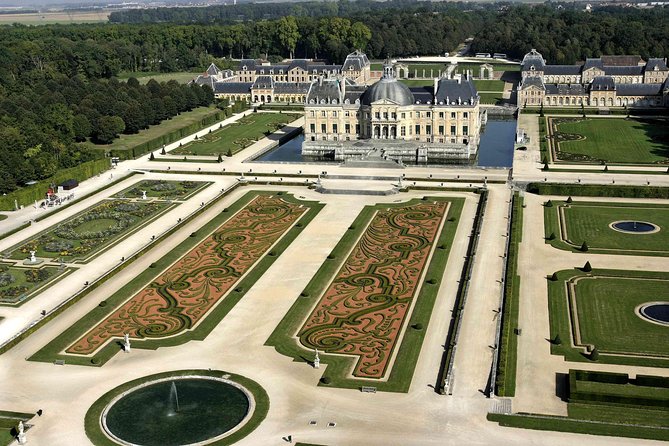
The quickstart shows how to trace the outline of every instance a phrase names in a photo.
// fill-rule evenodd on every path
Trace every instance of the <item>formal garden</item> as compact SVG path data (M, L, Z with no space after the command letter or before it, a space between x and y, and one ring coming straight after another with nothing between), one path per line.
M574 252L610 254L662 256L669 256L669 206L656 204L637 203L574 201L570 198L565 201L549 200L544 205L544 214L546 242L557 248Z
M212 183L208 182L190 181L186 180L180 181L158 180L142 180L142 181L114 195L115 198L129 198L134 199L141 198L145 195L148 198L154 198L162 200L185 200L191 197Z
M253 113L233 123L183 145L171 151L170 154L179 155L214 155L231 156L251 145L260 139L273 133L287 124L299 118L300 114L286 113Z
M559 271L548 278L549 307L551 342L551 353L563 356L569 361L612 363L654 367L669 367L669 345L666 341L669 333L669 312L663 316L669 304L667 297L669 293L669 273L662 272L608 270L592 269L592 264L588 263L579 269ZM667 319L668 323L663 323L662 319Z
M665 118L575 118L571 117L559 118L553 117L548 119L553 144L553 158L559 161L622 164L656 164L665 165L669 164L669 121Z
M88 262L105 248L128 236L141 227L177 204L158 201L145 202L114 199L116 200L106 200L85 210L61 223L39 233L30 239L12 247L3 252L3 257L20 260L29 258L32 250L37 258L57 259L66 262Z
M323 206L317 203L299 200L282 192L253 192L249 193L219 214L175 248L138 275L32 357L29 359L51 362L55 359L63 359L70 363L85 365L102 365L119 351L118 341L128 332L134 347L154 349L164 345L177 345L195 339L204 339Z
M34 417L34 414L15 412L0 410L0 446L7 446L11 444L15 444L19 421L20 422L26 423Z
M320 360L329 365L320 381L321 385L350 388L373 386L385 391L407 391L428 324L465 199L427 197L403 203L367 206L356 219L267 341L281 353L301 362L314 357L315 348L321 353Z
M29 267L15 266L4 263L0 263L0 306L4 305L17 306L21 305L47 286L53 284L54 281L62 279L66 275L73 271L71 268L65 268L54 266Z

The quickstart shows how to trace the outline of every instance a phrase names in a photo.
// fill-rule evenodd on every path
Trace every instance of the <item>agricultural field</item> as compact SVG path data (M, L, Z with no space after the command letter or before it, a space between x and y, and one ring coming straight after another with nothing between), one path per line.
M169 152L175 155L233 155L254 143L258 140L272 133L298 118L301 115L288 113L254 113L194 141L188 143Z
M108 21L110 11L77 11L69 12L61 11L59 12L45 12L17 14L0 14L0 25L20 24L25 25L69 24L100 23Z
M572 251L627 255L669 256L669 207L664 205L633 203L613 203L580 201L562 202L554 200L544 206L546 241L556 248ZM649 233L622 232L613 228L612 224L623 221L642 222L649 223L656 226L658 230L649 228ZM582 249L584 241L587 246L587 250Z
M669 164L669 121L665 119L594 118L551 118L548 123L551 126L557 159L563 161L577 161L631 164Z
M321 360L329 366L320 383L344 387L374 384L390 391L405 391L410 382L415 363L430 317L440 279L444 270L462 206L462 200L431 197L402 204L369 206L361 213L267 342L283 354L300 358L316 349L323 353Z

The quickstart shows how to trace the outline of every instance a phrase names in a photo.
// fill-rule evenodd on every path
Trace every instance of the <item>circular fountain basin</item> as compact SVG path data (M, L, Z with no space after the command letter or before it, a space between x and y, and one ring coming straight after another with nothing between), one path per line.
M654 323L669 326L669 302L652 302L641 305L638 309L639 314L644 318Z
M660 229L660 227L652 223L640 221L617 221L610 224L611 229L615 230L619 232L634 234L649 234L658 232Z
M116 442L123 445L162 446L181 446L197 444L206 444L216 441L233 433L246 423L252 415L254 405L253 398L248 390L237 383L226 379L207 376L186 376L182 377L171 377L142 384L123 393L110 402L103 412L101 422L106 433Z

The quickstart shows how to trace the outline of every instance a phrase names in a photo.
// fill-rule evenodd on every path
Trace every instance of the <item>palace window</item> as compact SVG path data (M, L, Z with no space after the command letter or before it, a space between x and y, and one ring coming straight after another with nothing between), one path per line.
M451 125L450 128L450 135L455 135L456 133L456 127L455 125Z
M426 125L426 135L431 135L431 125Z
M404 119L405 119L406 115L405 113L401 113L401 118Z
M455 112L451 112L451 119L455 119L456 118L456 114Z
M384 112L383 114L383 118L384 120L388 120L388 112Z
M431 117L431 112L426 112L426 117L429 118Z
M468 112L463 112L463 118L466 118L464 119L468 118Z
M467 136L468 134L468 126L463 126L463 135Z
M439 135L443 135L444 133L444 126L442 125L441 124L438 128Z
M351 129L350 124L345 124L345 133L349 134Z
M337 124L333 124L332 126L333 130L333 133L338 133L338 128Z
M333 117L337 117L337 111L333 111L332 114Z
M420 112L416 112L416 118L420 118Z
M404 126L402 126L401 129L401 136L406 136L406 130Z
M415 125L415 133L416 135L420 135L420 125Z
M321 111L321 115L322 117L326 117L326 111Z
M358 134L360 133L360 126L361 125L357 124L355 126L355 133Z
M315 133L316 132L315 128L315 124L313 123L311 123L310 126L310 131L311 133Z
M380 119L380 112L375 112L375 117L376 119Z
M321 133L327 133L327 129L326 124L321 124Z
M444 112L439 112L439 118L444 118Z
M310 111L310 115L311 117L315 117L315 111L311 110L313 111Z
M391 118L394 120L397 119L397 115L396 112L392 112L391 114Z
M349 117L350 116L350 112L349 111L345 111L345 117Z

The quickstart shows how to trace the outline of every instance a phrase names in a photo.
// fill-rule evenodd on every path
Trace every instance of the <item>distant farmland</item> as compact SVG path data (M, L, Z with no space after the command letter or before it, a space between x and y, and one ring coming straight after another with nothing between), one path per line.
M107 22L111 11L103 10L98 11L79 11L67 12L63 11L55 12L4 14L0 14L0 25L7 25L17 23L28 25L55 24L60 23L64 24L79 23L90 23Z

